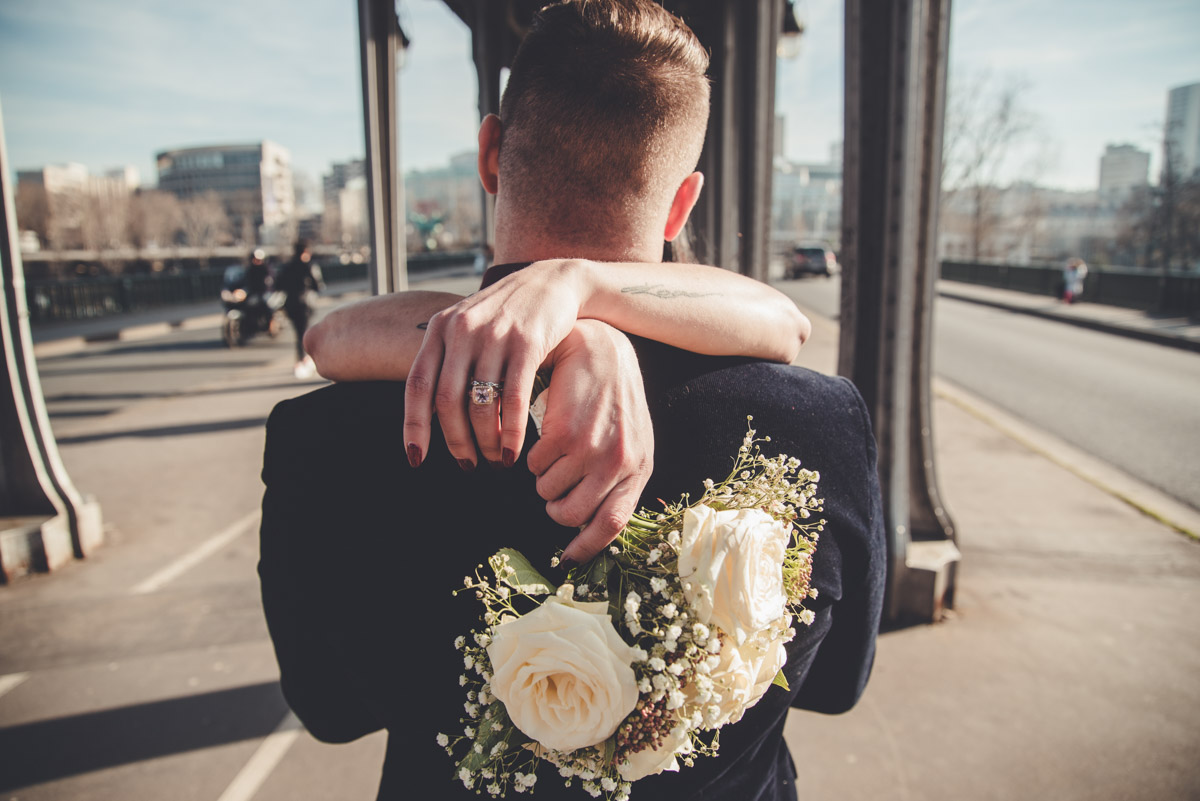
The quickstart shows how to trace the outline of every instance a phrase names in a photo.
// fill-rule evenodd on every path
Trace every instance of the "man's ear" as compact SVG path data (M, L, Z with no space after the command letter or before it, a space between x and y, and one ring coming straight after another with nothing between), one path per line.
M488 114L483 120L480 127L478 137L478 173L485 191L493 195L497 193L498 185L498 160L502 126L499 117L493 114Z
M701 172L693 172L682 182L675 195L670 208L665 228L664 237L666 241L673 241L680 233L697 201L703 185L704 178Z

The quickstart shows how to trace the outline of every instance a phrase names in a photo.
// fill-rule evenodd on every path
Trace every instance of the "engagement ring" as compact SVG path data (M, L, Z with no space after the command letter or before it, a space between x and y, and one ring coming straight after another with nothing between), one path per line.
M486 405L494 403L499 397L504 385L500 382L481 381L471 380L470 385L470 398L472 403L478 405Z

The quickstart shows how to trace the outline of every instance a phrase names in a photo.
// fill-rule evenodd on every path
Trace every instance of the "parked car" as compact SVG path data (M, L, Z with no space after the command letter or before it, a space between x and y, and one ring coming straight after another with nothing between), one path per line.
M807 275L819 275L828 276L836 274L840 268L835 255L828 247L817 245L799 245L794 248L786 268L786 277L790 279L801 277Z

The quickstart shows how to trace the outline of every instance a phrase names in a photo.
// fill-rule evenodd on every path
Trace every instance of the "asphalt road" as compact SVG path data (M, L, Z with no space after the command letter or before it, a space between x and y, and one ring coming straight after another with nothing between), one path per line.
M947 298L938 298L935 308L934 370L937 375L989 401L1016 416L1117 467L1193 507L1200 508L1200 461L1194 456L1200 443L1200 354ZM837 318L841 282L835 279L814 278L779 283L799 304L823 316Z

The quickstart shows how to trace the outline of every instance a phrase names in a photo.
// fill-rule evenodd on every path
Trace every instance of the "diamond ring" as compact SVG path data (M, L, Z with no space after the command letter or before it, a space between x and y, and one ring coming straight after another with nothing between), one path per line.
M488 405L494 403L499 397L503 388L503 383L499 382L481 381L471 380L469 393L471 402L477 405Z

